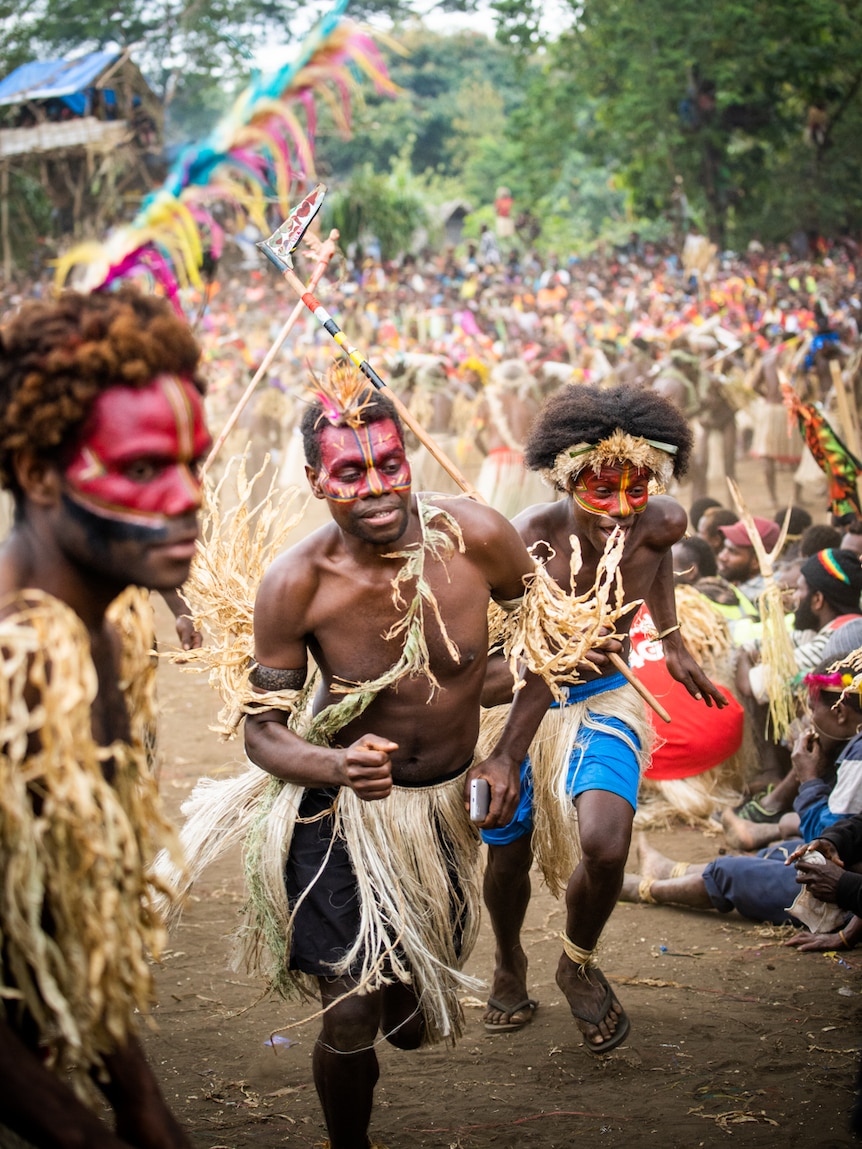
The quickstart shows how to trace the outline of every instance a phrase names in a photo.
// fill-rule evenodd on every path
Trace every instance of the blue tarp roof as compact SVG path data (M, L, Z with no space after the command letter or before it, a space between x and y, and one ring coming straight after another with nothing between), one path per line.
M18 104L28 100L68 96L85 91L112 64L121 57L117 51L97 51L71 60L57 59L31 62L20 66L0 81L0 105Z

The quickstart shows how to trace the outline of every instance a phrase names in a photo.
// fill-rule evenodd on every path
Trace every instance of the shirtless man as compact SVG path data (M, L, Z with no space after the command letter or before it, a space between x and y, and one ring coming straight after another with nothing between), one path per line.
M514 521L527 545L537 543L551 576L568 588L573 534L581 543L583 564L576 580L579 594L590 587L611 534L617 527L626 533L621 567L626 601L645 599L663 644L669 673L706 705L726 706L726 699L691 658L675 619L672 548L686 530L686 512L671 498L650 496L649 483L656 478L662 486L685 471L692 435L676 406L654 393L627 388L604 391L594 387L565 386L548 399L532 427L525 452L529 467L543 471L567 497L528 508ZM567 709L580 727L570 763L554 763L552 769L565 775L565 793L577 810L581 857L566 887L566 932L556 978L592 1054L606 1052L622 1042L629 1029L628 1019L595 963L594 951L621 889L629 846L641 767L648 761L648 725L640 702L621 674L607 665L598 677L569 687ZM498 830L483 827L483 839L490 845L484 892L497 944L495 974L485 1024L490 1032L518 1029L530 1020L535 1006L526 989L527 962L519 937L529 899L533 825L531 762L521 764L521 797L514 821ZM551 698L541 681L532 678L516 695L504 734L517 743L537 729ZM496 705L512 695L504 667L492 667L483 703ZM534 768L539 779L541 748L535 745ZM617 622L618 632L626 633L632 614ZM587 714L604 729L585 727ZM489 761L499 767L500 748Z
M479 898L478 833L469 821L465 801L467 771L475 748L487 654L487 604L521 597L530 559L515 529L499 513L464 498L413 496L401 425L388 399L366 392L361 403L312 403L302 420L308 480L315 497L326 502L333 521L278 558L264 575L255 606L255 661L251 682L260 691L290 692L304 686L310 651L323 677L313 706L317 717L346 697L335 687L384 677L413 642L388 635L415 606L428 656L424 671L405 671L383 688L376 684L370 704L321 746L292 733L285 710L265 710L246 719L246 748L252 761L273 775L306 788L288 855L286 889L296 912L290 948L290 967L316 977L325 1013L313 1060L313 1074L333 1149L366 1149L378 1064L374 1046L378 1029L398 1048L412 1049L429 1040L456 1034L460 1024L456 997L449 1018L428 1023L429 1002L440 986L423 984L415 968L413 942L437 914L437 930L421 944L446 995L473 942ZM388 852L400 850L381 880L411 924L399 937L386 920L377 939L361 934L368 904L358 884L387 862L373 846L364 861L349 844L378 832ZM488 826L502 825L511 818L517 798L517 778L503 761L485 771L492 788ZM427 589L421 593L414 578L404 582L397 603L392 580L406 568L405 550L419 556ZM381 958L369 982L357 970L371 950ZM338 971L338 963L358 940L357 961ZM445 896L417 903L434 881ZM527 747L513 741L507 752L517 758Z
M0 892L0 982L4 992L0 1015L0 1144L8 1128L36 1146L100 1149L187 1149L189 1142L168 1109L136 1036L137 1015L151 1004L152 984L147 952L160 943L161 924L147 876L155 850L169 842L141 731L151 717L130 704L136 687L150 670L151 633L144 626L134 675L124 632L109 621L108 606L130 585L169 591L185 581L195 549L200 491L196 470L210 443L203 419L198 346L166 302L125 289L114 295L63 294L57 302L27 303L3 330L0 360L0 483L13 494L16 511L13 529L0 551L0 653L6 686L0 718L7 740L0 750L0 868L7 877ZM25 874L29 898L37 898L35 914L23 913L14 874ZM100 1120L106 1099L114 1110L115 1132ZM24 651L25 681L16 680L15 655ZM20 738L21 707L28 716L27 737ZM123 674L133 679L124 697Z
M510 358L493 368L490 381L485 387L477 412L478 442L485 455L477 481L477 489L485 501L507 517L511 517L545 494L536 476L531 476L524 466L523 440L540 406L539 387L524 361Z
M789 424L781 388L781 357L785 350L784 345L780 343L769 348L761 357L747 380L757 397L751 408L754 421L754 436L751 451L752 456L763 460L766 486L774 510L778 511L779 503L776 481L777 464L792 464L794 468L798 465L802 454L802 440L797 426Z

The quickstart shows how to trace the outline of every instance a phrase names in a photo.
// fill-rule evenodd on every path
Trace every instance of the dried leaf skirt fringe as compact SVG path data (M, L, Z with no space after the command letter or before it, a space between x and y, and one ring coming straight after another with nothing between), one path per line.
M481 984L461 971L476 942L481 904L479 837L464 811L464 774L437 785L419 788L395 787L387 800L363 803L349 788L340 790L335 808L335 830L347 843L357 880L361 922L355 945L333 969L334 977L352 970L362 990L371 991L397 979L414 986L426 1023L426 1043L459 1037L464 1026L458 992L476 992ZM249 894L240 940L243 963L284 996L310 997L316 989L316 979L289 969L293 923L285 885L285 865L304 788L281 783L254 766L236 779L199 783L184 811L189 815L181 836L192 880L221 853L237 841L244 842L244 865ZM454 921L459 922L460 950L456 950Z

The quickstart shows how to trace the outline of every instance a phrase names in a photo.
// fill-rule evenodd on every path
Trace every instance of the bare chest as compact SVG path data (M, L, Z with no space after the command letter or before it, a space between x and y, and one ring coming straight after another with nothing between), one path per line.
M456 555L446 562L426 562L422 591L414 578L393 588L392 577L346 577L334 574L323 577L313 607L309 644L316 659L327 675L357 682L378 677L398 662L407 647L424 642L432 672L442 681L452 680L480 658L484 659L487 646L487 609L489 598L487 583L466 556Z

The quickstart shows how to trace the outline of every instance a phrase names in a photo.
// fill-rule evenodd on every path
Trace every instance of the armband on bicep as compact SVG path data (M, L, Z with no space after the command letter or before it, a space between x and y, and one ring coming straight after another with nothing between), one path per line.
M264 693L301 690L305 683L307 672L306 667L284 669L267 667L254 662L249 675L249 682L251 686Z
M262 713L268 710L280 711L295 717L304 707L307 668L271 668L252 661L248 673L245 685L240 691L237 701L242 714L249 715Z

